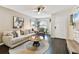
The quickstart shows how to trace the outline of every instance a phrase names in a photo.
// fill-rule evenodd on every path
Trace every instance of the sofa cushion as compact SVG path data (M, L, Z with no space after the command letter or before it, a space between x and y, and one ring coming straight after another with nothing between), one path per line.
M20 35L24 35L24 31L22 30L20 30Z
M23 40L23 38L21 37L15 37L17 38L13 38L11 41L11 44L15 44Z
M36 33L31 33L33 34L22 35L19 37L18 37L11 39L12 42L10 43L14 44L23 40L29 40L28 37L29 37L35 34Z
M24 38L29 36L25 35L20 35L22 36L11 39L11 44L15 44L21 41L26 40L28 39Z

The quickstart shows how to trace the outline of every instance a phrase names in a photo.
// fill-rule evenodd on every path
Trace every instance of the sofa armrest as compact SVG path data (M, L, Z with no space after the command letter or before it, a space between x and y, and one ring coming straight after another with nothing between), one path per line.
M11 39L13 39L12 36L3 36L3 42L6 46L7 45L11 44Z
M79 43L79 31L75 30L74 33L74 40Z
M8 39L12 39L14 37L10 36L3 36L3 40Z

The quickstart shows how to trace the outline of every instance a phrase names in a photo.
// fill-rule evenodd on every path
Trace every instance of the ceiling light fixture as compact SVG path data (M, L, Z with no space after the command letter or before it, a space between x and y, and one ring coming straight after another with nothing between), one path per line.
M45 7L41 5L39 6L33 10L38 12L39 15L41 11L42 12L45 8Z

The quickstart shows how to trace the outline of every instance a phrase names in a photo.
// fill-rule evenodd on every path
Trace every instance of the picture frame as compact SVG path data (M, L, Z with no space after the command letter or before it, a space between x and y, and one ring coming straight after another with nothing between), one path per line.
M13 16L13 28L18 29L18 28L22 28L24 25L24 18L19 17L15 16Z

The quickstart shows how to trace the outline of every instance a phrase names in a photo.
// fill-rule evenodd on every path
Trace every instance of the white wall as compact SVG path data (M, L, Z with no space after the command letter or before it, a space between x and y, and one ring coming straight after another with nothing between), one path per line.
M67 10L65 10L52 15L52 25L51 23L52 27L51 33L52 31L51 37L55 38L59 38L68 39L68 25L69 27L68 23L69 17L71 13L71 9ZM55 28L56 25L56 30Z
M24 29L27 29L30 25L30 19L26 16L22 14L9 9L2 7L0 7L0 32L5 31L13 30L13 16L16 16L24 18Z

